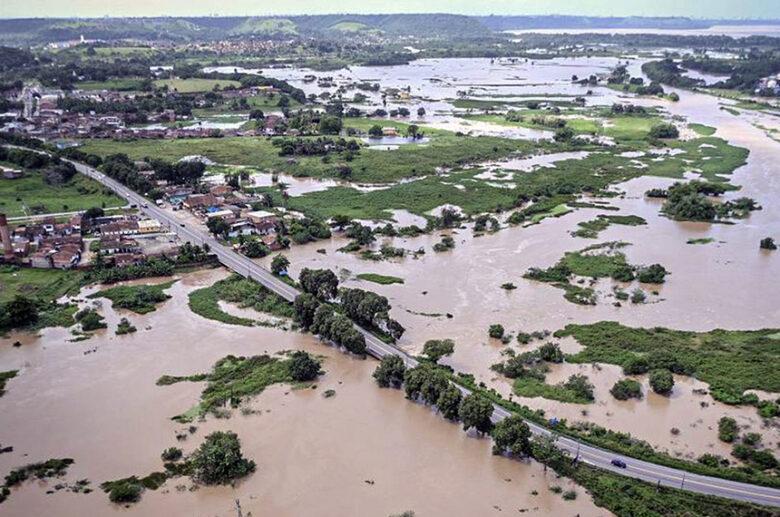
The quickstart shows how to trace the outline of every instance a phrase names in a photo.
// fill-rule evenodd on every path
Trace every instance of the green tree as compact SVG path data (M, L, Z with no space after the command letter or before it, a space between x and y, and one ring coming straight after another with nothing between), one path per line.
M664 283L664 278L668 272L661 264L654 264L653 265L640 269L640 270L637 276L638 281L642 283L659 284Z
M316 378L320 371L320 363L304 351L296 351L291 354L288 363L288 369L291 376L295 381L301 382L310 381Z
M454 421L458 419L459 415L459 410L462 397L461 391L456 386L449 384L440 394L436 404L438 410L444 418Z
M300 323L303 328L307 329L313 324L315 313L322 303L313 295L308 293L302 293L297 296L294 301L295 319Z
M589 380L587 376L580 374L576 374L569 377L563 384L565 388L575 393L577 397L590 401L594 400L594 386Z
M563 353L557 343L548 342L543 345L539 348L539 356L541 360L556 363L562 363L564 359Z
M243 477L254 471L256 462L243 458L237 434L230 432L217 431L208 435L192 456L192 463L194 470L194 478L205 485L226 484Z
M271 265L271 270L273 274L278 275L283 271L286 271L290 264L289 259L285 256L281 254L277 254L272 260Z
M492 324L489 328L488 335L492 338L499 339L503 338L505 331L503 325L499 324Z
M385 388L390 387L399 388L404 380L404 375L406 371L406 367L402 358L397 355L387 355L380 360L380 363L374 371L373 376L379 386Z
M493 426L491 419L493 411L493 405L489 400L475 393L466 396L461 402L459 408L459 417L463 424L463 429L466 431L473 427L480 433L485 433L490 432Z
M650 372L649 377L649 381L653 391L659 394L666 395L670 393L674 386L674 379L670 371L666 369L657 369Z
M777 246L773 238L771 237L766 237L760 241L760 249L772 250L776 250Z
M336 135L340 133L342 128L342 122L341 118L335 116L327 115L323 115L320 119L318 126L318 132L322 134L327 134Z
M370 128L368 132L370 137L375 138L381 138L383 135L383 131L381 126L375 124Z
M432 405L437 403L441 394L449 385L449 381L447 375L444 371L427 364L421 364L416 367L406 371L404 379L404 387L407 398L412 400L421 399L424 403Z
M223 236L227 234L230 230L230 226L223 218L219 217L212 217L207 221L206 225L209 231L216 236L222 235Z
M424 117L426 113L426 112L425 108L421 107L419 109L418 107L417 113L418 117Z
M432 362L437 363L440 358L451 355L454 351L454 342L450 339L443 339L441 340L429 340L425 342L423 352Z
M417 138L419 131L419 126L418 126L414 124L410 124L407 128L406 132L408 137L415 139Z
M320 300L325 301L335 298L338 293L338 279L332 271L327 269L318 269L316 270L305 268L300 272L299 281L304 291L314 295Z
M500 421L493 429L491 433L494 441L493 450L493 454L501 454L508 450L511 455L518 457L524 457L530 455L531 451L530 441L531 435L530 428L523 418L517 415L512 415Z
M0 306L0 327L7 328L16 328L26 326L35 323L38 318L37 307L34 300L18 293L11 301L7 302L4 306Z
M546 473L548 466L557 472L562 473L570 464L568 456L565 452L558 448L556 444L558 437L555 433L548 434L538 434L533 436L530 443L531 455L538 461L544 465L544 472Z

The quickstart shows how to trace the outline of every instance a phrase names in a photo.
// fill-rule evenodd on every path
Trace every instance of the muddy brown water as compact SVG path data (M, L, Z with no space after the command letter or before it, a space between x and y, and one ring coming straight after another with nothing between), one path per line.
M187 274L168 291L174 297L144 316L114 311L106 300L101 309L110 327L87 341L72 343L66 330L48 328L37 340L22 336L23 347L10 347L19 335L0 341L0 370L19 368L21 374L8 383L0 418L0 444L14 446L14 452L0 455L0 474L23 464L55 457L71 457L76 460L65 479L66 483L87 477L96 491L88 495L59 492L45 494L58 481L24 483L1 505L3 516L56 515L114 515L125 510L111 503L97 486L102 481L149 473L162 469L161 450L178 445L189 454L212 430L232 430L240 436L243 453L257 462L257 471L235 487L205 487L191 492L192 483L186 478L172 479L156 492L146 490L140 502L126 510L134 515L235 515L234 500L239 499L245 515L384 515L411 509L419 515L486 515L492 512L527 510L530 515L610 515L593 505L585 490L542 470L539 465L490 455L491 440L469 435L425 407L408 402L400 391L378 389L371 378L375 361L351 359L309 335L259 327L237 327L206 320L188 310L186 292L226 276L222 269ZM196 404L203 384L186 382L164 387L154 385L162 374L183 375L208 371L215 361L228 354L246 355L276 352L296 348L324 356L325 371L315 389L292 390L289 386L272 386L247 405L257 413L248 416L235 409L230 419L195 422L198 430L181 443L174 435L187 427L169 419ZM121 316L127 316L139 330L131 336L113 336L113 330ZM548 489L554 485L577 490L578 500L569 503ZM331 399L321 396L327 388L337 391Z
M501 322L509 332L559 329L570 323L591 323L610 319L631 326L662 326L684 330L753 329L780 326L780 291L771 287L780 274L780 256L757 249L759 240L769 235L780 236L780 178L775 171L780 145L749 123L762 116L736 117L720 109L719 99L680 91L680 103L661 103L670 112L717 128L716 136L750 149L749 161L732 175L732 182L743 187L740 191L727 193L726 199L750 195L764 207L733 225L670 221L659 213L661 204L642 195L649 188L670 185L673 179L643 177L615 186L626 196L605 200L621 209L617 213L585 208L531 227L505 229L495 234L475 237L469 227L452 232L458 246L452 252L434 253L431 246L440 240L440 235L382 241L411 250L426 248L424 257L372 263L337 251L346 241L337 235L329 242L294 248L288 254L294 275L303 267L329 267L354 273L346 285L370 289L390 297L394 316L408 329L400 344L408 351L418 353L426 339L449 337L456 341L455 354L444 361L459 370L466 371L508 395L511 385L490 371L490 366L501 359L502 344L487 338L488 325ZM680 379L670 400L651 395L639 402L619 403L607 391L621 374L613 366L587 372L596 387L597 404L585 406L559 403L538 398L522 400L531 407L545 409L550 415L594 422L629 433L673 454L697 456L708 451L729 456L730 446L717 440L716 421L725 414L735 417L745 429L762 433L766 445L776 449L780 436L777 426L765 426L753 408L725 406L707 396L693 395L691 390L707 386L692 379ZM574 305L564 300L562 291L546 284L524 280L521 275L531 266L549 267L566 253L595 243L616 240L633 243L623 250L632 264L662 263L672 273L663 286L644 286L650 303L613 307L612 280L599 281L600 300L596 307ZM571 237L579 222L593 219L599 213L633 214L646 218L648 225L635 227L612 225L595 240ZM370 272L401 277L406 283L384 286L357 280L353 275ZM704 245L685 244L690 239L712 237L716 242ZM513 281L519 288L508 292L498 286ZM682 432L674 437L669 431L674 427ZM660 104L656 101L636 100L646 104ZM327 255L313 252L325 247ZM518 352L527 349L511 343ZM565 366L567 373L579 367Z

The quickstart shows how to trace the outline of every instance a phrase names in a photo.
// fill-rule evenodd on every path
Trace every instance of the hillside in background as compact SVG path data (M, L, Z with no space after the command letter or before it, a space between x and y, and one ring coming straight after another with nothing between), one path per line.
M765 20L702 20L679 17L596 17L551 15L539 16L493 16L473 17L451 14L403 14L369 15L338 14L330 15L259 17L194 17L63 19L0 19L0 44L22 46L77 39L83 36L88 39L113 40L119 39L164 40L176 42L199 41L239 37L291 38L298 37L338 38L346 35L383 35L390 38L403 37L446 39L480 39L493 37L496 32L509 30L571 28L575 29L602 28L691 29L706 28L716 24L767 24L780 22Z

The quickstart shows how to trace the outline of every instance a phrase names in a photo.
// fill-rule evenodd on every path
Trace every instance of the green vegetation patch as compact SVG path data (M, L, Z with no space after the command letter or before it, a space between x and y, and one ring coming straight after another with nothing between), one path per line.
M678 374L693 376L711 385L711 396L725 403L736 404L745 402L754 403L759 402L750 396L742 397L745 390L753 389L780 394L780 378L776 373L780 367L780 341L771 337L777 334L777 328L752 331L732 331L718 329L701 333L674 330L658 327L650 329L627 327L615 322L606 321L588 325L570 324L555 334L560 337L573 336L585 348L580 352L568 357L568 362L603 362L620 365L629 373L644 373L653 368L664 367Z
M404 279L399 277L370 273L362 273L357 275L359 279L368 281L384 285L397 284L404 284Z
M76 174L68 180L60 184L46 183L44 169L25 169L22 178L12 180L0 178L0 211L4 212L9 217L76 211L83 211L95 206L110 207L124 206L125 201L97 182L81 174ZM0 164L13 168L20 168L12 163L0 162Z
M333 154L334 160L323 160L321 156L296 156L294 162L289 161L290 157L278 155L280 148L273 144L273 140L257 137L230 137L221 139L207 138L121 141L97 140L87 140L80 150L104 156L116 153L126 153L131 159L141 159L147 156L153 156L171 161L190 155L203 155L218 163L251 166L263 169L280 169L294 176L339 177L339 171L336 166L340 155ZM433 135L426 145L402 145L391 151L363 148L345 164L351 169L351 180L370 182L392 182L403 178L436 174L437 169L461 167L465 164L476 163L504 158L519 151L531 151L537 144L520 140L512 140L486 136L472 137L459 137L449 133Z
M216 87L223 88L227 86L240 87L241 83L237 81L222 79L187 78L189 79L162 79L154 81L155 86L160 87L167 86L171 91L176 90L180 93L191 93L213 91Z
M688 128L694 131L698 134L704 136L712 136L716 131L716 127L708 126L703 124L695 123L689 123Z
M77 294L80 288L88 283L86 275L78 271L68 271L53 269L22 268L11 266L0 266L0 303L7 302L19 294L47 301L53 301L65 295L72 295Z
M708 244L716 241L715 240L714 238L693 238L686 241L686 244L697 245Z
M212 286L196 290L189 293L189 306L192 311L205 318L236 325L251 326L255 324L254 320L231 315L223 311L218 304L219 300L237 304L243 308L250 307L258 311L281 317L290 318L294 317L294 309L290 303L253 280L246 279L234 273L231 277L217 282Z
M615 224L631 226L646 225L646 220L641 217L633 215L624 216L620 215L598 215L596 219L578 223L579 229L572 233L573 236L587 238L597 238L600 232L608 228L610 224Z
M7 381L13 378L18 374L18 370L12 370L0 372L0 398L5 392L5 388Z
M243 399L259 394L268 386L279 383L292 383L294 379L290 370L291 359L284 360L266 355L248 357L238 357L230 355L218 360L210 373L180 377L172 376L164 376L157 380L157 385L168 385L178 382L188 381L193 382L207 382L207 387L202 391L200 404L183 415L173 418L179 421L190 421L193 416L203 415L221 408L229 403L234 408L239 406Z
M89 298L107 298L112 301L113 308L122 308L130 310L139 314L144 314L156 310L156 305L170 298L171 297L163 292L172 286L175 281L152 285L124 286L119 286L97 292L89 296Z
M523 376L515 379L513 383L513 391L516 395L524 397L540 397L567 403L572 403L585 404L593 402L593 398L592 391L589 395L575 386L576 382L568 381L554 385L548 384L542 380L529 376Z

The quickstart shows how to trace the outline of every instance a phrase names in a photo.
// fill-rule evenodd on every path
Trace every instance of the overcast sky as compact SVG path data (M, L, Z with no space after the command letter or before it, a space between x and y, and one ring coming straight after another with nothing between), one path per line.
M225 2L210 0L0 0L0 18L29 17L86 17L115 16L164 16L255 15L347 13L446 12L477 15L500 14L566 14L600 16L682 16L701 18L780 18L780 0L774 0L389 0L229 0Z

